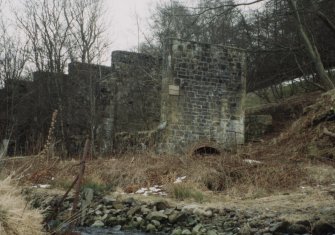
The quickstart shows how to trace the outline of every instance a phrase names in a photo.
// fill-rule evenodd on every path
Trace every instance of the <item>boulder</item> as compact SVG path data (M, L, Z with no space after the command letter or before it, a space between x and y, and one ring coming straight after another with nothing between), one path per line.
M190 230L189 229L185 229L181 231L183 232L180 234L185 235L191 235L192 234Z
M114 201L112 205L114 209L118 210L122 210L126 207L125 206L122 202L116 201L115 203Z
M175 211L169 215L168 219L171 224L173 224L179 222L185 221L187 218L186 214L182 212L179 212Z
M139 206L135 206L133 207L129 209L131 210L128 210L127 215L128 217L132 217L133 216L140 211L141 211L141 207Z
M106 225L100 220L98 220L94 222L91 226L92 227L103 227Z
M290 225L290 223L286 221L280 221L282 222L277 222L271 225L270 232L276 233L280 232L281 233L286 233L288 232L288 228Z
M155 232L156 230L156 229L155 225L154 225L150 223L146 226L146 231L149 232Z
M176 228L172 231L171 235L181 235L182 234L182 230L180 228Z
M288 229L289 233L298 234L304 234L308 233L308 231L307 227L301 224L293 224L289 226Z
M166 201L160 200L162 201L158 201L154 202L154 206L155 206L157 211L165 210L171 207L169 205Z
M209 230L207 233L207 235L218 235L217 231L215 230Z
M102 200L103 204L108 205L112 205L115 201L116 203L116 199L114 197L110 196L104 196Z
M150 220L154 220L161 221L168 219L167 215L166 215L162 212L158 211L154 211L150 213L149 213L146 218L146 219Z
M335 227L325 222L320 222L316 224L315 224L312 230L312 234L315 235L323 235L334 234L335 232Z
M197 225L193 227L192 232L192 234L200 234L200 232L203 227L203 225L201 224L197 224Z

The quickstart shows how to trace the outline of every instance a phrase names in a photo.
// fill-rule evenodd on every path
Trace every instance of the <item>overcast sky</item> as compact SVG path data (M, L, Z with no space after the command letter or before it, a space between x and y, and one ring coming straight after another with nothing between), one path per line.
M109 30L112 38L112 50L127 50L131 49L136 48L138 40L138 35L137 18L140 26L140 41L144 41L144 35L142 34L147 34L149 30L148 23L150 16L153 12L157 4L171 1L169 0L105 0L107 4L107 8L110 10L110 16L111 21ZM195 4L198 0L180 0L178 1L183 2L191 6Z
M137 21L136 19L138 19L140 31L140 42L145 40L143 34L147 35L150 31L149 24L150 17L158 4L170 2L172 0L104 0L106 5L105 8L107 15L107 20L106 24L112 43L110 51L117 50L135 50L138 44ZM7 8L0 9L0 14L10 15L10 9L17 10L18 2L23 2L26 0L1 0L6 3ZM198 0L177 0L180 2L185 4L190 7L195 7ZM249 2L254 0L235 0L235 2L242 3ZM259 7L259 5L252 5L253 8ZM249 7L245 7L244 9L249 9ZM12 7L8 7L9 4Z
M136 20L138 17L141 32L140 35L140 41L145 41L143 34L147 34L149 32L148 23L150 16L153 12L157 4L166 2L170 2L170 0L105 0L108 6L107 7L110 12L109 18L111 19L110 27L109 28L111 37L113 42L111 50L127 50L136 48L138 40L137 33L137 25ZM197 0L178 0L178 1L186 4L191 7L196 6ZM254 4L256 5L241 8L247 10L251 8L254 9L260 6L259 4ZM242 3L249 2L253 0L235 0L235 2Z

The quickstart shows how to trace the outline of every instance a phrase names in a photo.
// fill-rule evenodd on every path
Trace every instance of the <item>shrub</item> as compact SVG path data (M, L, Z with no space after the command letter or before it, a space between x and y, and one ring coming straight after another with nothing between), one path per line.
M187 183L178 183L176 184L170 184L167 188L168 193L172 195L171 196L177 199L178 200L192 199L196 201L197 202L201 203L204 201L204 197L203 193L196 189L195 186L192 185Z

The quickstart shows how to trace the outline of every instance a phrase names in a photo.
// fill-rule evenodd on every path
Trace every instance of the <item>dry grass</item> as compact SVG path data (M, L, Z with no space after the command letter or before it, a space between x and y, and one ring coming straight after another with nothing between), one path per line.
M173 183L165 186L166 189L168 194L175 199L179 201L183 201L189 199L193 200L199 203L201 203L205 201L205 195L199 190L198 190L196 186L190 183L183 183L173 184Z
M41 214L37 211L26 208L27 204L25 200L21 197L20 192L11 182L10 178L6 178L5 180L0 181L0 234L7 235L35 235L42 234L42 218Z
M335 173L334 167L335 145L335 139L322 134L323 127L327 127L331 131L335 132L335 122L322 122L315 124L315 120L321 119L334 105L335 95L323 95L317 103L303 116L296 120L294 124L282 131L281 135L267 140L261 143L255 143L244 146L236 153L222 152L221 155L204 157L187 155L181 157L156 155L151 152L131 153L88 161L84 181L84 185L100 190L112 190L116 188L120 188L129 193L133 192L142 187L157 185L171 185L177 177L186 176L187 182L195 189L223 192L229 195L248 197L259 197L282 191L294 190L303 185L329 184L334 183ZM57 187L62 187L66 188L71 184L79 170L78 160L58 161L50 159L38 158L33 157L18 161L8 162L6 168L14 170L20 167L24 182L33 183L50 183ZM261 161L261 164L248 164L243 159L251 159Z
M236 196L243 196L247 195L251 197L263 196L278 191L296 189L302 182L311 181L310 177L306 173L303 163L295 163L282 161L270 158L266 159L262 158L262 164L250 164L243 161L243 154L236 154L224 153L218 156L208 156L204 157L194 156L186 156L182 157L172 156L157 156L151 153L143 153L141 154L130 154L108 158L92 160L87 163L84 181L84 185L101 191L105 190L112 191L118 187L122 188L125 192L131 193L142 187L146 187L156 185L162 185L171 186L178 176L186 176L186 183L195 191L215 191L222 192ZM25 172L25 176L22 178L24 183L48 183L58 187L67 188L71 184L79 170L78 161L76 160L54 162L38 161L26 159L27 162L34 161L34 167ZM175 192L172 186L170 192ZM171 193L172 196L178 193Z

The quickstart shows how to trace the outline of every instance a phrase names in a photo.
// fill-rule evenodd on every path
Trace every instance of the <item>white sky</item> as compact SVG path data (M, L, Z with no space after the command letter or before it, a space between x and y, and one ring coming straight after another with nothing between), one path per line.
M112 43L109 54L114 50L136 50L138 42L138 29L136 21L139 20L140 35L139 42L146 41L143 34L147 34L150 32L149 25L149 20L151 15L154 11L157 4L170 2L172 0L105 0L105 10L108 18L106 24L109 36L111 39ZM17 10L18 2L23 2L26 0L0 0L7 4L7 7L0 9L0 14L11 15L10 10L11 9ZM185 4L190 7L194 7L199 0L177 0L180 2ZM241 3L253 1L254 0L235 0L235 2ZM256 9L260 4L256 4L251 7ZM250 7L242 8L243 9L247 9Z
M138 19L140 31L140 42L145 40L144 35L142 34L147 34L149 30L148 28L148 24L150 16L153 13L156 6L158 4L171 1L169 0L106 0L107 6L111 14L110 15L111 22L109 28L113 43L111 47L112 50L127 50L136 49L138 42L138 34L137 19ZM179 0L180 2L184 2L191 6L198 1L196 0Z
M170 0L105 0L107 4L106 8L107 8L110 13L110 20L111 20L109 29L113 44L112 43L111 50L131 50L137 48L138 38L138 29L136 21L136 13L139 21L140 29L140 42L145 40L143 33L145 34L149 33L148 24L150 16L153 12L157 4L166 2L170 2ZM196 6L197 0L177 0L180 2L187 4L187 6L192 7ZM259 4L253 4L255 5L241 8L247 10L251 8L254 9L261 6ZM242 3L249 2L253 0L235 0L235 2Z

